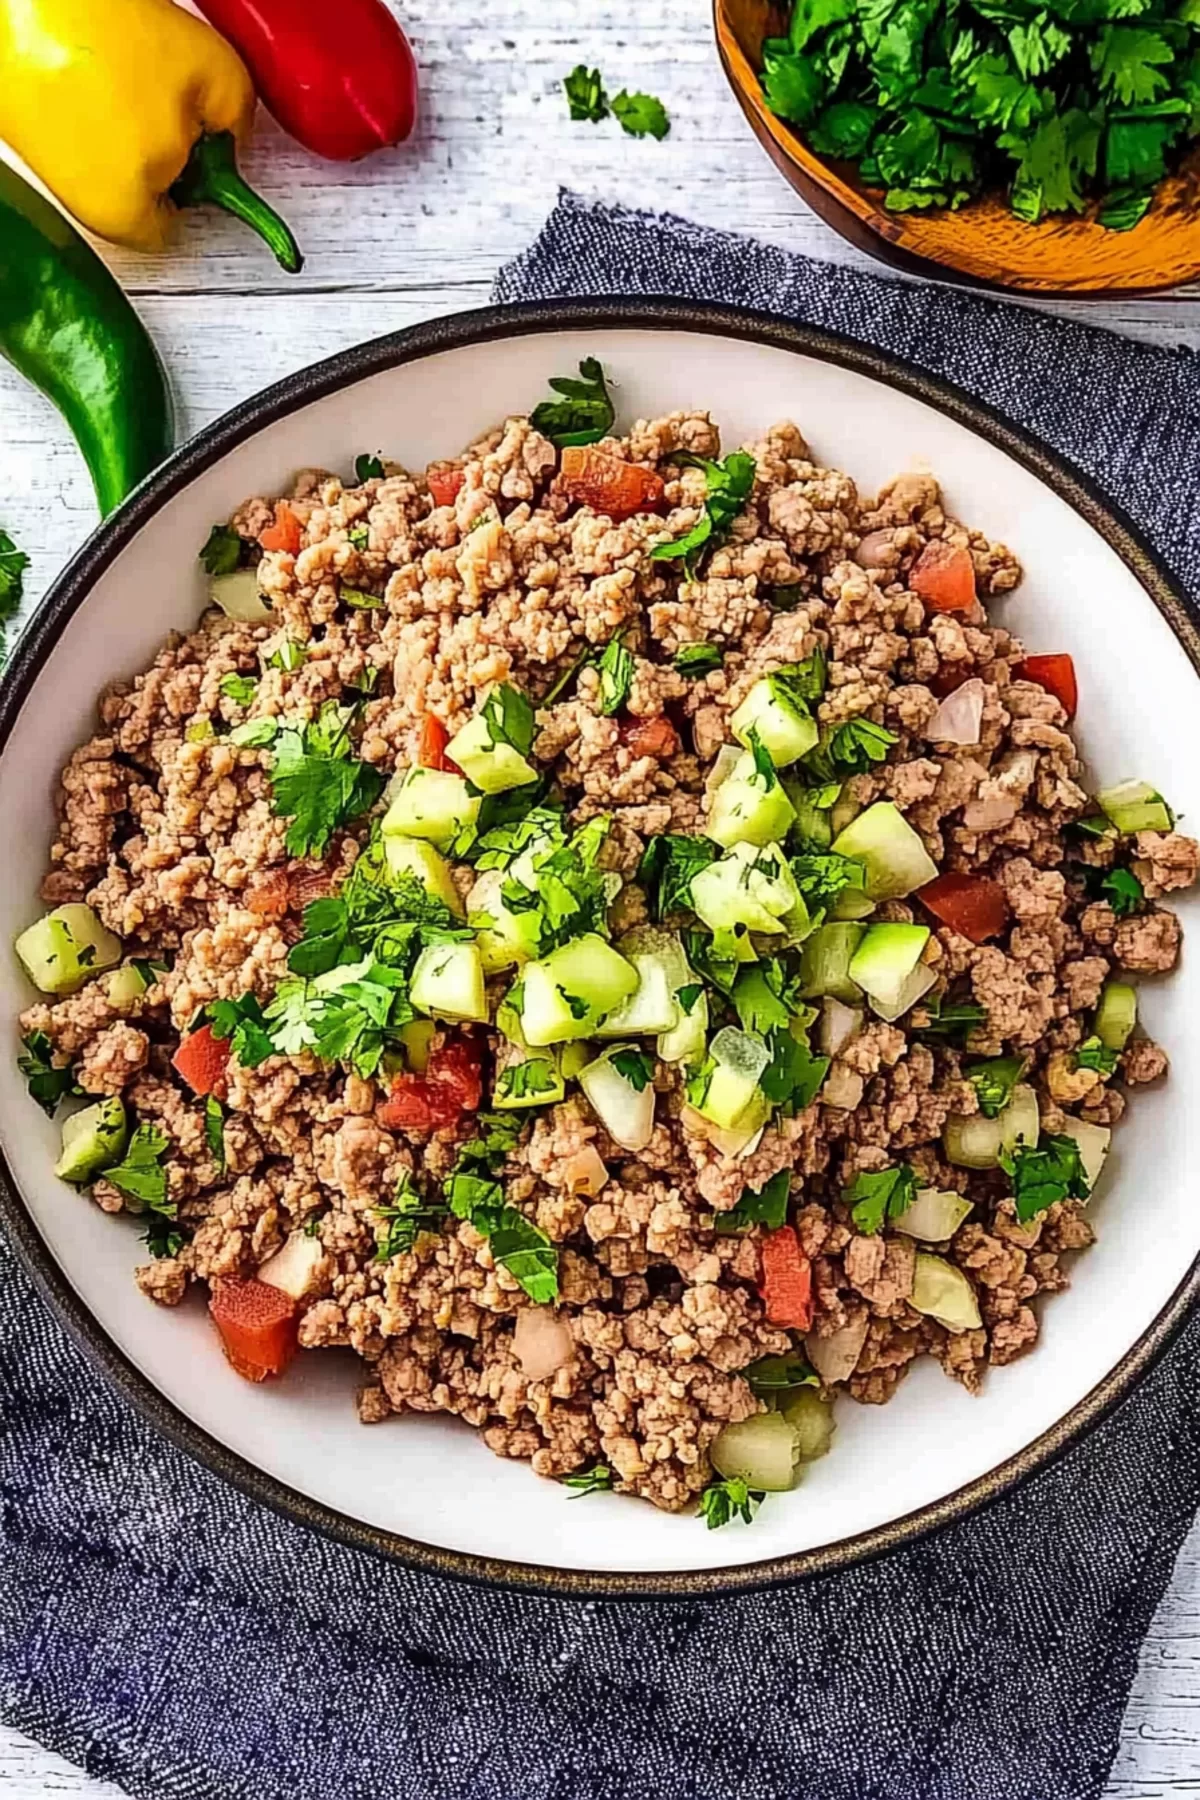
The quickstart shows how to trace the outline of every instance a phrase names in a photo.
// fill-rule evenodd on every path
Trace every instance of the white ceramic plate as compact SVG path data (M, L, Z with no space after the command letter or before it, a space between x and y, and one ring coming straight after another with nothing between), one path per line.
M347 1353L303 1356L283 1384L250 1387L224 1364L200 1304L165 1312L139 1296L131 1277L141 1253L133 1223L110 1219L52 1178L57 1132L28 1099L10 1054L0 1058L0 1137L9 1176L3 1211L23 1255L72 1330L124 1391L185 1447L269 1503L349 1539L461 1575L592 1592L720 1591L836 1566L883 1549L968 1510L1039 1466L1120 1397L1178 1325L1198 1283L1200 1126L1200 960L1188 955L1172 980L1144 987L1144 1022L1172 1054L1170 1084L1139 1096L1122 1127L1095 1213L1100 1242L1079 1262L1074 1288L1050 1302L1036 1353L990 1376L976 1401L925 1358L885 1409L839 1404L836 1446L792 1495L769 1498L754 1525L707 1533L699 1522L607 1495L576 1501L520 1463L497 1460L467 1428L419 1415L365 1430L351 1407L356 1365ZM249 494L278 492L304 464L349 470L358 451L379 449L413 467L456 452L483 428L543 397L548 377L595 353L614 377L622 420L704 405L720 423L727 449L784 416L798 422L822 462L849 471L866 492L900 470L927 466L940 476L953 512L1015 548L1028 572L1019 593L992 608L1038 651L1070 651L1080 674L1082 742L1095 779L1149 778L1192 820L1200 816L1200 760L1195 755L1197 639L1172 588L1128 530L1076 478L962 396L858 346L744 315L667 304L584 305L467 314L369 345L285 382L200 435L98 531L56 587L17 655L1 700L0 934L6 941L33 916L52 827L55 774L72 747L90 733L98 687L145 666L170 628L190 629L205 599L196 553L210 526ZM10 957L0 958L0 1005L10 1021L29 997Z

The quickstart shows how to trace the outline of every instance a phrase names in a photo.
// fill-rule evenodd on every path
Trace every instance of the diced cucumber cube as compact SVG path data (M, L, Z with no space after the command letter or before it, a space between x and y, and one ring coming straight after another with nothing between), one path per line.
M973 1287L962 1271L942 1258L919 1250L915 1257L914 1279L910 1302L915 1310L936 1319L953 1333L979 1328L981 1320L978 1304Z
M811 1387L802 1387L780 1399L779 1412L791 1428L796 1438L798 1457L802 1463L817 1460L828 1452L836 1429L834 1419L832 1399Z
M593 1059L593 1046L586 1040L576 1040L563 1044L558 1052L560 1069L564 1080L577 1080L582 1071Z
M937 978L935 970L919 963L905 981L893 1000L885 1001L873 996L870 1001L872 1011L885 1022L892 1023L904 1015L935 985Z
M856 887L845 887L834 899L829 915L832 920L838 921L867 919L874 910L876 903L866 892L864 888Z
M457 917L463 917L463 904L453 880L450 865L432 844L421 839L391 835L383 839L385 860L388 868L395 875L412 875L430 897L441 902Z
M643 1150L653 1137L656 1094L652 1082L646 1081L640 1087L623 1073L617 1062L623 1050L637 1056L643 1054L633 1046L615 1046L584 1068L579 1075L580 1086L609 1135L616 1143L632 1151Z
M706 992L700 987L700 991L693 999L690 1013L685 1010L676 993L679 1015L677 1024L659 1037L656 1048L659 1059L670 1064L680 1063L689 1064L700 1062L704 1058L709 1022L709 1006ZM699 987L699 983L690 977L690 985Z
M949 1115L944 1126L943 1141L947 1160L955 1166L979 1170L998 1167L1001 1152L1013 1152L1019 1144L1036 1145L1040 1134L1040 1111L1036 1093L1028 1084L1018 1084L1014 1089L1009 1104L993 1119L981 1113L967 1116Z
M865 891L873 901L902 897L933 880L938 872L921 839L892 802L877 802L862 812L839 832L832 846L834 852L862 862L865 872Z
M470 793L465 778L449 772L414 766L392 784L392 799L381 826L384 837L395 835L430 841L441 851L446 851L462 831L476 824L483 796Z
M865 927L854 922L823 924L803 944L800 963L801 995L805 998L831 997L851 1004L862 998L860 986L850 977L850 964L865 934Z
M802 710L787 695L782 685L767 677L756 682L730 719L730 728L734 737L748 748L751 743L754 731L778 768L786 766L805 754L818 743L819 727L806 707Z
M456 1021L487 1022L489 1017L486 998L484 974L478 946L471 941L428 945L418 956L411 978L409 993L412 1005L422 1012Z
M59 995L73 992L93 975L118 963L121 957L121 941L105 928L91 907L81 903L68 903L44 915L16 938L14 948L34 985L42 992Z
M1094 1032L1107 1049L1119 1051L1123 1050L1137 1024L1137 995L1134 987L1126 983L1111 981L1104 986L1094 1020Z
M785 1492L795 1485L800 1446L797 1433L780 1412L763 1412L746 1419L725 1425L711 1444L709 1454L714 1469L725 1479L743 1479L750 1488L765 1492Z
M511 909L504 900L502 891L512 874L498 869L488 869L479 876L467 896L467 918L477 931L477 939L486 973L491 974L513 967L518 967L536 955L540 944L542 920L540 911L535 907L519 911Z
M501 1046L497 1054L495 1079L492 1103L497 1110L521 1109L555 1103L565 1098L565 1085L556 1053L552 1050L532 1051L513 1042Z
M931 935L927 927L903 924L883 924L868 927L849 965L848 975L872 1000L885 1007L897 1005Z
M119 1008L131 1005L147 991L151 983L141 966L133 962L127 962L109 973L106 979L105 990L110 1005Z
M246 568L212 578L209 583L209 597L227 616L236 621L254 624L269 622L273 614L259 588L256 569Z
M679 1010L674 994L675 978L663 957L654 952L644 953L629 949L626 954L638 974L638 988L598 1026L596 1035L603 1038L657 1034L671 1031L678 1022Z
M493 794L529 784L537 780L538 772L513 745L502 742L494 742L488 720L481 713L476 715L451 739L446 748L446 756L459 767L470 782L484 793Z
M815 806L812 796L814 791L792 780L787 780L785 787L795 814L795 829L807 849L814 851L828 850L832 843L833 831L830 808Z
M801 897L785 854L776 846L734 845L727 855L699 872L692 881L692 905L701 921L715 931L732 930L740 926L747 930L779 935L787 932L782 920L797 907Z
M1127 836L1143 830L1166 832L1171 830L1174 822L1171 810L1158 792L1144 782L1128 781L1102 791L1096 796L1099 806L1117 830Z
M524 999L521 1011L522 1025L528 1043L534 1047L592 1036L602 1021L634 993L639 983L635 967L597 934L586 934L551 953L547 958L527 963L522 976Z
M62 1179L76 1185L86 1185L120 1160L126 1145L128 1126L125 1109L119 1097L110 1097L85 1107L67 1118L62 1125L61 1154L53 1172Z
M707 835L726 848L736 844L767 845L783 840L794 821L795 814L784 788L777 780L768 788L763 777L756 772L753 757L747 752L740 759L730 775L711 796Z
M704 1077L698 1081L694 1105L702 1116L723 1129L733 1128L759 1093L759 1078L770 1061L770 1052L760 1036L727 1026L713 1038L709 1051L711 1066Z

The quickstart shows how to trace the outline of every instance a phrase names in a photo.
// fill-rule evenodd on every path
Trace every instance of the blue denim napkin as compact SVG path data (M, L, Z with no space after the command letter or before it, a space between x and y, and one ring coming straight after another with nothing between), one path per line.
M106 1388L48 1314L7 1248L0 1242L0 1710L10 1723L145 1800L799 1800L1087 1800L1102 1793L1139 1647L1200 1497L1200 1325L1193 1324L1121 1411L1050 1469L992 1508L898 1556L777 1592L701 1602L581 1603L481 1591L372 1560L274 1517L180 1455ZM498 298L667 292L750 304L841 329L949 375L1043 436L1116 492L1192 593L1200 592L1200 527L1192 504L1200 438L1193 361L961 292L892 284L688 226L594 207L566 195L534 248L499 278Z

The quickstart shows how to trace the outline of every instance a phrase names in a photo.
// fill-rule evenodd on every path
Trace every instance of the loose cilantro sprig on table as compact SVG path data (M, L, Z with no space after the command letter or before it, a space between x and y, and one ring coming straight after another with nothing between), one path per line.
M531 425L558 447L585 446L599 441L610 434L615 418L615 410L600 362L595 358L588 357L579 364L579 377L552 377L548 385L561 398L540 403L531 414Z
M745 1480L738 1476L726 1479L716 1479L709 1484L700 1496L699 1511L709 1530L724 1527L737 1517L747 1524L752 1524L755 1512L765 1497L762 1491L750 1489Z
M1200 131L1200 25L1190 0L1023 0L1016 6L985 0L880 1L864 8L848 0L794 0L788 36L764 41L762 84L768 107L797 126L820 156L856 161L861 180L884 190L884 204L893 211L958 207L988 188L1005 190L1014 215L1032 224L1049 215L1082 212L1098 200L1098 221L1112 230L1128 230L1143 217L1173 160Z
M577 122L599 123L609 116L609 103L599 68L588 69L585 64L579 64L565 77L562 84L567 99L570 119Z
M851 1217L856 1228L865 1234L872 1235L880 1231L887 1219L899 1217L910 1207L915 1197L917 1181L915 1172L907 1163L877 1172L860 1172L850 1186L843 1191L842 1200L851 1206Z
M14 617L19 610L24 591L24 575L30 560L27 554L19 550L8 533L0 528L0 664L6 653L4 625Z
M670 118L662 102L655 97L641 92L631 93L624 89L610 100L599 70L580 63L562 82L567 99L570 119L577 122L600 123L612 115L629 135L636 137L650 136L658 140L665 138L670 130Z
M1068 1198L1086 1199L1091 1191L1083 1166L1079 1146L1074 1139L1064 1134L1043 1134L1037 1147L1019 1144L1013 1152L1000 1152L1000 1165L1010 1177L1017 1218L1022 1223L1028 1222L1050 1206Z

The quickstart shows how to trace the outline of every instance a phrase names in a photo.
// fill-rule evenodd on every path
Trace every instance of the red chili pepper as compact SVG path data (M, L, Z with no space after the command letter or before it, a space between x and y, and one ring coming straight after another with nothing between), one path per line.
M457 1124L463 1112L477 1110L482 1096L482 1072L479 1052L462 1040L447 1043L431 1054L425 1075L401 1074L393 1081L390 1097L377 1111L378 1122L387 1129L427 1132Z
M211 1025L206 1023L183 1039L172 1061L172 1066L197 1095L202 1097L222 1091L225 1085L225 1076L230 1054L230 1042L214 1038Z
M930 610L937 612L967 611L974 605L977 596L974 567L969 551L962 547L954 547L939 539L927 543L913 566L909 578L909 585L926 603Z
M620 522L640 512L662 510L665 496L664 482L657 473L614 457L589 446L567 446L561 451L561 484L570 497Z
M915 897L943 924L977 945L1003 932L1008 921L1009 911L1005 892L999 884L985 877L948 872L916 891Z
M665 760L676 754L680 748L680 740L677 731L669 720L661 716L624 720L619 729L620 738L636 757L650 757L660 760Z
M227 1359L238 1374L255 1383L283 1373L298 1347L295 1302L280 1290L261 1281L224 1277L214 1281L208 1309L218 1330Z
M785 1225L769 1233L760 1246L763 1272L762 1293L769 1322L806 1332L813 1322L812 1263L802 1250L794 1228Z
M322 0L197 0L201 12L239 51L267 108L290 135L317 155L336 161L351 161L406 140L414 127L417 104L417 70L408 40L383 0L340 0L332 11Z
M465 470L458 468L429 468L425 478L436 507L452 506L465 481Z
M1073 657L1066 653L1028 657L1014 669L1015 676L1040 686L1059 700L1069 720L1075 717L1078 703L1078 689Z
M301 548L302 530L301 522L285 501L277 501L275 507L274 522L259 534L259 543L265 551L283 551L293 555L297 554Z

